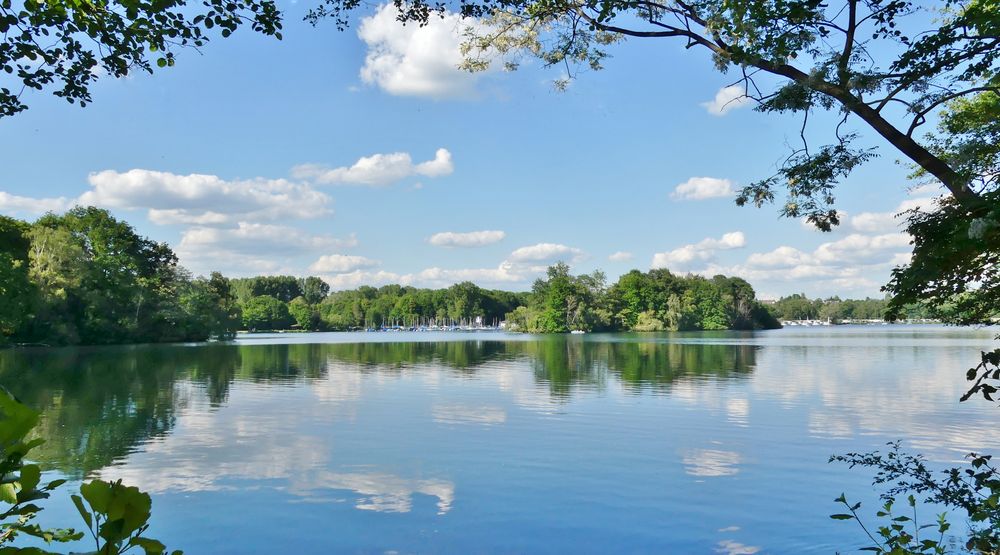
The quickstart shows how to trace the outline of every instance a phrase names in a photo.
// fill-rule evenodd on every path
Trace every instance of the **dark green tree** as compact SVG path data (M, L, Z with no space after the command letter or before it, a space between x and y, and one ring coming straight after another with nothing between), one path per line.
M318 277L312 276L300 279L299 288L305 301L311 305L319 304L330 292L330 286L325 281Z
M29 260L28 253L30 242L27 235L30 228L25 222L0 216L0 344L6 342L23 330L29 320L33 303L36 299L36 291L29 278Z
M315 331L321 329L322 325L322 320L319 313L314 306L308 303L304 297L297 297L290 302L287 307L289 314L299 328L303 330L308 330Z

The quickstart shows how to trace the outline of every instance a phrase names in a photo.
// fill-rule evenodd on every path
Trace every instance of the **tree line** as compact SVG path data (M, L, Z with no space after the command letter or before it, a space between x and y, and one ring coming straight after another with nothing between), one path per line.
M781 326L773 316L757 302L753 288L744 279L719 276L709 279L696 276L677 276L662 268L644 273L634 269L609 287L603 272L573 276L565 263L559 263L547 269L547 276L536 280L530 292L513 292L483 289L467 281L436 290L389 284L378 288L366 286L353 290L329 292L325 282L316 277L264 276L230 280L231 288L241 309L243 329L256 330L297 328L307 330L334 330L408 328L423 326L482 325L488 326L506 322L508 329L533 333L562 333L572 331L653 331L686 330L765 329Z
M849 320L884 320L890 310L890 298L845 299L835 296L824 299L810 299L805 294L799 293L780 298L772 303L766 304L765 308L780 320L822 320L836 323ZM897 311L896 317L904 319L919 319L932 318L933 316L924 304L910 304Z
M47 214L32 223L0 216L0 343L89 344L192 341L231 337L238 331L286 330L333 331L506 323L508 329L533 333L558 333L572 331L658 331L764 329L779 327L779 320L814 319L882 319L890 301L877 299L810 299L798 293L766 305L759 302L751 285L740 277L679 275L663 269L629 271L610 286L602 271L573 276L565 263L555 264L525 292L490 290L465 281L440 290L394 285L331 292L328 284L319 277L263 276L230 279L216 272L207 277L196 277L180 266L170 246L139 236L129 224L96 207L77 207L61 215ZM923 317L922 311L914 307L907 316Z
M481 288L470 282L462 282L443 289L432 290L392 284L379 287L363 286L353 290L330 292L328 284L318 277L297 278L292 276L260 276L230 280L231 288L242 315L242 325L245 330L299 329L315 331L340 331L364 329L406 328L435 325L442 326L483 324L493 325L503 321L506 315L525 302L527 294Z

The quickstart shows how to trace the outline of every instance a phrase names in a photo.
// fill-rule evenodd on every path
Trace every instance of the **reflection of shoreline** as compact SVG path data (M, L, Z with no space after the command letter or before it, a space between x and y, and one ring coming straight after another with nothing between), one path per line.
M911 438L915 446L939 459L953 460L985 443L1000 444L1000 431L970 434L971 426L941 422L939 413L963 392L965 384L957 372L958 348L976 352L984 334L946 328L939 337L923 326L919 330L901 327L880 336L864 331L777 331L760 334L638 334L536 337L524 336L511 342L490 339L351 343L161 345L8 351L0 353L0 380L25 402L43 410L42 434L50 441L38 450L41 460L70 476L79 477L115 463L142 445L154 444L171 433L194 395L208 399L198 410L215 411L228 406L233 384L250 384L276 391L297 390L305 384L322 403L343 405L346 416L364 395L367 375L389 383L418 376L431 388L448 379L471 380L503 392L517 407L551 415L580 397L624 395L638 398L651 392L689 405L724 411L727 424L748 429L757 402L772 398L787 407L806 406L803 426L816 439L849 440L863 434L882 434L888 439ZM487 408L458 399L439 402L427 412L439 424L503 426L510 415L501 404Z
M1000 440L993 414L974 404L953 407L964 383L955 370L966 354L978 355L974 338L928 340L919 334L870 336L858 330L827 337L811 329L803 333L772 333L728 339L707 334L682 338L621 336L501 342L493 341L343 344L223 345L97 349L0 356L0 381L14 381L21 397L46 407L45 433L56 438L46 455L73 471L128 482L159 496L160 517L177 529L198 530L194 550L211 552L218 524L227 524L252 543L260 522L277 523L292 549L328 541L346 551L368 546L434 548L466 533L488 542L517 535L528 528L594 530L667 543L698 534L697 545L686 551L739 555L788 550L788 541L770 539L814 517L826 520L831 498L846 483L841 468L826 463L830 454L874 449L901 436L907 449L925 453L936 468L982 443ZM516 553L574 544L576 537L526 536ZM761 508L767 506L795 506L801 511L775 516ZM867 487L871 480L859 475L853 486ZM307 523L309 529L297 530L288 521Z

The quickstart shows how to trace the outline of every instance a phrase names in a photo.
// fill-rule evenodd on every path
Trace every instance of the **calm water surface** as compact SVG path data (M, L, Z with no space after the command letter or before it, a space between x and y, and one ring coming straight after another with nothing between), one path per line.
M539 337L481 333L302 334L246 336L227 344L21 350L0 351L0 381L28 404L44 411L40 460L76 481L89 477L121 478L154 494L153 536L188 553L727 553L846 553L864 545L860 530L827 517L838 509L832 500L843 491L873 509L875 498L869 475L826 462L830 454L878 448L896 438L941 466L958 461L970 450L1000 451L997 408L982 401L958 404L967 370L997 331L921 326L840 327L748 333L633 334ZM51 499L42 524L77 523L67 499L74 482Z

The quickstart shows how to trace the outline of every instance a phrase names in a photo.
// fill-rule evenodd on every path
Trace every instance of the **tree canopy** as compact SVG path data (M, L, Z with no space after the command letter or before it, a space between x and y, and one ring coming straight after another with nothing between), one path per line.
M47 90L71 103L83 106L91 101L90 87L99 76L123 77L137 71L148 72L175 65L175 52L185 47L200 48L207 44L213 31L217 26L222 37L227 37L243 25L249 25L254 31L281 39L281 15L274 0L203 0L193 7L184 0L100 0L81 2L58 0L0 0L0 68L4 73L0 80L0 118L16 114L29 108L22 94L28 89Z
M575 330L590 331L668 331L750 329L766 329L780 327L779 323L757 300L753 288L742 278L716 276L710 280L699 276L677 276L664 269L654 269L645 273L633 270L621 276L616 283L607 288L604 273L596 272L588 275L572 276L564 263L549 268L546 277L536 280L526 304L507 315L508 326L516 330L543 333L557 333Z
M0 260L7 263L0 264L0 341L88 344L161 341L202 340L214 336L227 336L235 332L235 307L226 278L218 274L205 278L194 278L177 264L177 258L167 245L139 236L130 225L114 218L107 211L91 207L77 207L62 215L47 214L32 224L0 217Z

